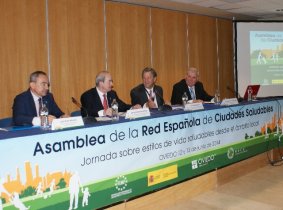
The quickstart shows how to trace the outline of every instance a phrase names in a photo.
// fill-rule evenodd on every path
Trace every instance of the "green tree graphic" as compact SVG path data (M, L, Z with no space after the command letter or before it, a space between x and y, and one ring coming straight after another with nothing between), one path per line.
M35 189L34 187L30 186L29 186L21 192L20 197L21 198L34 195L36 194Z
M255 133L255 137L260 136L262 135L260 131L256 131Z
M64 179L65 178L61 178L59 182L56 186L60 189L62 189L66 187L66 183Z
M247 138L248 140L249 136L246 132L245 137L246 140Z

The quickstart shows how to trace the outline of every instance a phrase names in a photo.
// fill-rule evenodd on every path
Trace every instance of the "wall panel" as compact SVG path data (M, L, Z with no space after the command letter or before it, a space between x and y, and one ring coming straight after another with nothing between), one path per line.
M234 81L233 60L233 25L232 21L220 19L218 19L218 27L219 41L218 39L219 47L219 61L220 89L219 87L222 100L224 98L235 97L235 95L232 90L227 89L227 85L228 86L233 90L234 90Z
M188 22L189 44L189 65L198 68L200 73L200 81L203 82L204 86L206 90L210 95L214 95L214 93L217 88L217 76L218 72L217 65L217 49L216 18L209 17L189 14L188 17Z
M12 106L14 97L21 92L28 88L28 78L30 73L37 69L47 70L47 51L46 36L45 13L45 0L1 0L0 3L0 72L1 75L0 80L0 85L2 96L1 95L0 118L12 116Z
M66 112L74 111L78 108L71 103L71 95L79 100L81 94L86 90L94 86L96 73L107 68L113 76L115 88L121 98L130 103L129 91L135 86L141 82L141 72L144 67L151 66L158 71L158 84L164 88L164 97L167 102L170 100L173 84L183 78L188 66L196 66L200 71L200 79L209 93L213 94L217 86L217 76L219 70L221 97L234 96L226 89L227 84L234 85L233 64L233 58L232 21L197 15L174 11L165 10L100 0L1 0L0 5L0 67L1 79L0 84L4 92L1 106L0 117L11 116L13 98L28 87L28 74L37 69L41 69L47 72L50 68L51 89L60 107ZM217 58L217 46L220 51ZM50 63L48 64L48 55L50 55ZM106 19L106 35L104 25ZM217 29L218 31L218 44L217 41ZM46 31L48 25L50 31ZM107 45L105 50L105 40Z
M186 17L186 13L157 9L152 9L152 46L153 68L155 68L158 73L158 82L163 88L164 94L164 98L167 103L171 98L172 88L174 84L183 78L187 69L187 57Z
M111 72L114 82L114 88L118 93L119 97L126 102L130 103L130 90L135 86L141 82L141 73L142 69L150 65L150 49L149 16L149 8L118 3L106 2L106 11L107 33L108 70Z
M49 0L48 6L49 16L50 46L51 87L57 102L62 109L67 113L78 109L71 101L71 96L73 96L79 100L81 94L86 90L94 86L95 84L95 77L97 73L105 68L104 26L104 21L103 0L83 0Z

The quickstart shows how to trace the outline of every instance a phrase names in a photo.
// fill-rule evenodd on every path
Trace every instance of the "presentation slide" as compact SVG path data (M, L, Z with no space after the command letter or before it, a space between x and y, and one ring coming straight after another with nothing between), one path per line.
M247 86L257 84L261 85L258 95L260 97L279 96L283 96L283 22L236 22L236 46L237 52L236 56L237 68L237 73L238 91L241 97L244 95Z
M250 55L251 83L254 84L268 85L275 84L283 84L283 32L274 31L270 32L264 31L250 31Z

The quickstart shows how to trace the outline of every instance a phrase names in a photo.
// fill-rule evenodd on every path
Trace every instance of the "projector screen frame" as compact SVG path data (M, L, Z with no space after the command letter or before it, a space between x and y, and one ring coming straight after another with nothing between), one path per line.
M259 28L263 25L267 27L266 33L273 32L279 32L279 30L271 30L270 26L275 26L282 25L280 35L283 34L283 21L273 20L275 21L263 21L247 20L243 21L237 20L233 20L234 34L234 69L235 85L234 83L235 96L239 98L242 97L247 86L253 84L258 84L260 83L251 83L251 61L250 54L251 56L250 37L251 35L250 32L253 33L264 31ZM278 88L283 90L283 84L279 85L264 85L260 84L262 88L259 92L259 97L277 97L283 95L283 91L278 90L273 92L272 86L276 89ZM244 41L240 39L246 39L245 46L248 51L243 54L243 49L238 46L243 45ZM241 69L246 64L246 70L249 66L248 72ZM246 55L250 56L246 60L242 57ZM240 27L248 27L249 25L249 30ZM281 68L283 73L283 63ZM227 90L232 88L227 86ZM239 59L240 59L242 63L239 63ZM241 41L241 43L238 42ZM240 33L239 31L240 28ZM240 74L239 72L240 69Z

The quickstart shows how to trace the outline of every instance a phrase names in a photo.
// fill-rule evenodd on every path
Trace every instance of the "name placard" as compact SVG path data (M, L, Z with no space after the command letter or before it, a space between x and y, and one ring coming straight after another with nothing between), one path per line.
M146 117L150 116L150 113L149 108L142 108L140 109L136 109L128 110L126 113L125 119L135 119L137 118Z
M238 101L237 98L230 98L228 99L223 99L222 103L221 101L221 106L225 106L236 105L240 103Z
M56 130L70 128L75 127L84 126L84 124L83 120L81 116L77 116L75 117L61 118L55 119L52 121L51 130Z
M184 110L187 111L188 111L203 110L204 108L203 104L201 103L189 103L185 105Z

